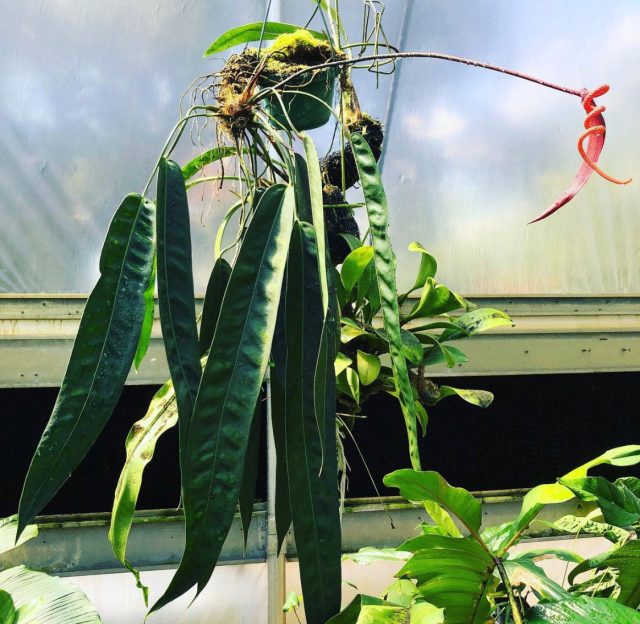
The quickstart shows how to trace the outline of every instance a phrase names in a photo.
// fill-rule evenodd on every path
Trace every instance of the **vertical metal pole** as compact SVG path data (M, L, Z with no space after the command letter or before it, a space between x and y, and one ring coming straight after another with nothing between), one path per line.
M276 453L272 427L271 388L270 382L267 378L266 382L267 402L267 421L268 425L267 446L268 482L267 495L268 499L267 512L267 539L266 548L267 562L268 624L285 624L285 617L282 608L285 601L286 587L286 561L284 551L284 546L279 556L277 551L278 545L275 516Z

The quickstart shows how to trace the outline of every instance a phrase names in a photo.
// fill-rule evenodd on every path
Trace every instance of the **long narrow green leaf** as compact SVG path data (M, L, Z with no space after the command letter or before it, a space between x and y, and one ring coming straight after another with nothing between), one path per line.
M139 340L134 358L134 364L136 371L139 371L140 366L148 350L151 338L155 314L155 298L156 264L154 260L152 271L144 294L145 308L145 312Z
M125 198L115 214L109 229L100 259L100 277L87 302L67 370L50 419L31 463L24 485L19 508L19 533L52 498L86 454L111 415L132 365L145 313L144 296L153 264L153 229L154 203L133 193Z
M227 261L222 258L218 258L214 265L206 290L203 306L199 340L200 352L202 354L206 353L210 347L219 317L223 299L231 272L231 267Z
M185 181L190 179L204 167L212 163L228 157L234 156L238 153L235 147L223 146L221 147L213 148L194 158L182 168L182 174Z
M327 251L322 188L322 176L316 147L311 137L305 134L302 138L306 157L311 206L312 220L315 229L317 246L323 310L326 315L328 305L327 258Z
M272 40L285 33L292 33L303 27L279 22L268 22L256 22L237 27L229 30L215 40L204 53L203 57L207 57L215 54L218 54L232 47L246 43L262 40ZM316 37L326 41L326 36L322 33L314 31L309 31Z
M157 441L162 434L178 423L178 412L173 384L169 380L155 394L144 417L133 425L126 439L126 459L116 487L109 531L109 537L115 557L133 573L147 603L148 591L141 581L139 573L126 559L126 548L141 485L144 470L153 457Z
M403 343L401 335L395 271L395 257L388 234L388 210L386 197L375 157L365 139L359 133L352 133L350 137L363 191L370 224L378 288L380 294L384 327L389 343L393 372L405 421L409 444L409 452L412 466L415 470L420 470L420 461L417 428L418 415L416 411L408 370L403 350Z
M258 400L254 412L251 424L242 479L239 496L239 508L240 516L244 538L244 544L246 549L249 530L252 517L256 486L258 474L260 453L260 443L262 427L262 401Z
M16 612L13 624L100 624L101 620L96 610L83 592L67 580L31 570L23 566L17 566L0 572L0 588L11 596Z
M293 190L282 185L273 185L261 196L233 269L194 407L183 467L183 492L186 526L186 546L180 565L166 592L151 609L156 610L184 593L197 583L199 592L205 587L216 565L223 543L230 528L238 499L252 415L268 362L293 220L294 202Z
M336 473L332 466L323 466L323 438L326 427L319 431L318 420L325 418L327 355L326 349L321 356L324 321L314 227L297 221L293 229L288 263L286 291L287 377L286 436L290 502L301 576L306 618L309 624L322 624L340 610L340 537L338 493ZM321 385L321 405L316 405L317 384ZM332 451L327 450L325 457L328 463L330 454L336 455L334 442ZM335 421L331 433L335 440ZM333 378L333 359L330 373ZM316 378L317 368L322 369ZM316 414L319 407L323 413Z
M272 348L273 367L271 373L271 414L272 428L276 452L275 505L277 544L278 554L285 541L288 532L291 526L291 507L289 499L289 489L286 453L287 449L285 428L287 403L287 387L286 383L288 358L287 353L286 330L286 271L285 274L285 285L283 289L278 310Z
M530 609L526 616L528 624L640 624L640 614L635 610L617 603L613 600L602 598L593 598L581 596L555 602L543 602Z
M196 321L189 214L187 198L181 169L175 162L162 159L158 174L157 203L157 254L159 309L166 356L174 387L179 416L180 456L183 461L190 420L201 375L200 354Z

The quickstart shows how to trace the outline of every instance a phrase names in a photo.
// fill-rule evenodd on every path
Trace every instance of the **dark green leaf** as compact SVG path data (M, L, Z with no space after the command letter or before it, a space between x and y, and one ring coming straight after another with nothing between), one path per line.
M222 305L222 302L231 273L231 267L227 261L219 257L215 263L207 285L202 312L202 316L199 339L200 353L204 355L210 348Z
M290 503L303 592L306 618L310 624L323 624L340 609L340 532L337 475L329 459L336 456L335 442L323 452L323 448L329 440L335 440L335 423L326 431L325 423L327 366L333 382L333 356L328 361L326 351L322 354L325 319L322 307L315 229L309 224L296 222L293 229L287 267L286 289L287 401L285 422Z
M198 156L185 165L182 169L182 174L185 181L191 178L203 168L207 165L225 158L237 155L237 150L233 147L224 146L211 149Z
M619 604L612 600L604 598L577 597L555 602L541 603L532 608L526 615L528 624L640 624L640 613L634 610Z
M258 400L254 412L250 429L242 480L239 496L239 506L240 516L244 538L244 544L246 548L250 525L252 517L256 487L259 467L260 449L260 443L262 424L262 401Z
M389 487L395 487L399 489L400 495L409 500L418 502L427 500L435 502L460 519L470 531L478 532L481 522L481 502L463 488L450 486L440 474L434 471L417 471L406 469L402 469L389 474L384 477L384 484Z
M256 22L237 27L229 30L215 40L204 53L203 57L207 57L215 54L218 54L232 47L246 43L262 40L272 40L285 33L292 33L303 28L299 26L278 22ZM314 31L309 31L316 37L326 41L326 36L322 33Z
M145 313L144 295L152 271L154 250L153 241L154 204L138 195L131 194L124 199L112 220L100 258L100 277L87 302L65 376L48 424L38 446L25 481L19 507L19 533L52 498L90 449L115 407L133 362Z
M153 326L155 318L155 300L156 264L154 261L153 267L146 290L144 294L145 308L145 312L139 340L134 358L134 364L136 371L139 371L140 366L147 352L150 343Z
M624 481L617 481L613 484L603 477L585 477L573 479L560 479L559 483L570 489L580 500L596 503L601 510L606 522L621 527L631 526L640 520L640 500L632 490L628 488Z
M467 356L459 349L453 346L437 345L428 351L425 349L423 361L423 366L431 366L442 363L449 363L451 360L455 364L468 362ZM447 359L446 355L450 356Z
M47 575L45 573L33 571L23 566L17 566L0 572L0 586L4 592L10 595L16 611L14 624L100 624L101 620L97 612L83 592L65 579Z
M193 278L189 212L184 180L179 166L174 162L162 159L159 166L157 192L157 258L159 309L166 356L174 388L179 418L180 457L183 462L191 416L202 372L196 320Z
M186 526L186 546L180 565L166 592L151 610L156 610L184 593L197 583L199 592L204 588L214 569L221 549L232 522L237 502L253 412L268 362L282 282L293 220L294 202L293 189L275 184L263 194L255 210L230 278L207 363L204 369L194 408L183 468L183 492Z
M420 468L417 426L418 416L415 408L413 394L403 348L403 343L401 334L398 301L396 289L395 256L388 236L388 210L386 197L376 160L366 140L359 133L352 133L350 137L366 204L374 250L374 259L380 296L384 328L388 339L393 372L405 421L409 443L409 450L412 466L416 469Z

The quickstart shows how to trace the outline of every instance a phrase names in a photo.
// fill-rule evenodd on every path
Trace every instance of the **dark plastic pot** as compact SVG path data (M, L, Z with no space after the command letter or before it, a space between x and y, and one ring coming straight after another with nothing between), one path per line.
M281 103L275 95L268 96L265 100L265 109L272 118L272 125L280 130L282 126L294 131L304 131L320 127L327 123L331 116L337 73L336 68L330 68L316 73L311 80L303 76L301 80L286 84L280 97L293 127L291 128L283 111ZM263 88L277 83L283 78L265 74L262 84Z

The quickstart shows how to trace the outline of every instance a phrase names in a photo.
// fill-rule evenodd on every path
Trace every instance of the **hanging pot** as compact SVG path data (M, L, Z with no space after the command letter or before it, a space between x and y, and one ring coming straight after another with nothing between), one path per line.
M305 75L286 84L280 94L280 99L273 94L266 97L264 107L266 111L270 116L272 125L278 129L286 128L292 131L304 131L320 127L327 123L331 115L338 69L334 67L313 73L312 79ZM286 77L265 72L261 78L260 83L263 89L276 84ZM284 105L287 116L283 110Z

